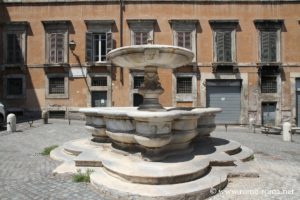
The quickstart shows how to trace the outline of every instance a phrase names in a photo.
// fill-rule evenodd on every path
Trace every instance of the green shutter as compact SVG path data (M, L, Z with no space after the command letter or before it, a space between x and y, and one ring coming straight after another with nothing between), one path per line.
M93 60L93 34L91 32L87 32L86 35L86 54L85 61L88 62L92 62Z

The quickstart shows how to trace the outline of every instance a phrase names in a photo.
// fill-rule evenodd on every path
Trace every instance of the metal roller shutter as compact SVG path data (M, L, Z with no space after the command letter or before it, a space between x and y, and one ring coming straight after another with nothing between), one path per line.
M207 107L218 107L223 109L223 111L216 116L216 123L219 124L239 124L240 122L241 104L241 81L239 80L207 80L206 84L207 92L206 91L207 97Z

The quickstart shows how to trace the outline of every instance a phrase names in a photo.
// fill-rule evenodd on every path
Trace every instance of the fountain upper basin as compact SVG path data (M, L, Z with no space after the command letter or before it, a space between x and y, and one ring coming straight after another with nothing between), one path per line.
M110 51L107 55L108 59L112 61L116 65L123 67L135 69L143 69L147 66L150 66L163 68L167 68L171 69L190 64L194 56L193 52L185 48L167 45L162 45L148 44L146 45L138 45L128 46L120 48Z

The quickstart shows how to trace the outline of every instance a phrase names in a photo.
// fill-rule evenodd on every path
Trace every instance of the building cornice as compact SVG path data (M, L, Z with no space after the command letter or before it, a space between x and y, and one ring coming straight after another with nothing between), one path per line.
M300 0L146 0L123 0L123 2L128 3L134 2L147 3L151 3L155 2L162 3L180 3L184 2L189 3L198 3L196 2L202 3L200 2L209 3L250 3L262 3L266 4L268 3L272 4L277 3L300 3ZM3 3L9 4L12 3L14 4L19 3L25 4L23 3L43 3L47 4L54 3L79 3L83 2L100 3L107 3L111 2L112 3L117 4L121 1L119 0L0 0L0 4Z

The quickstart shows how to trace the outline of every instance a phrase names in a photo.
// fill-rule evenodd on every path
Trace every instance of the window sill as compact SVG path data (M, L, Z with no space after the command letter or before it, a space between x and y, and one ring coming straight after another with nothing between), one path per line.
M105 66L111 66L111 62L109 61L103 61L101 62L86 62L85 66L87 67L91 67L96 66L94 67L100 66L98 67Z
M67 94L47 94L46 97L46 99L68 99L69 98Z
M258 62L257 65L258 66L260 67L265 66L280 66L283 64L280 62Z
M4 64L0 65L3 70L5 70L7 68L17 68L24 69L25 65L21 63L17 63L13 64Z
M237 63L235 62L214 62L213 61L212 66L237 66Z
M4 98L8 99L15 100L21 99L25 99L25 95L21 94L22 95L8 95Z
M48 68L49 67L62 67L66 68L71 66L67 63L47 63L43 65L45 66L44 67Z

